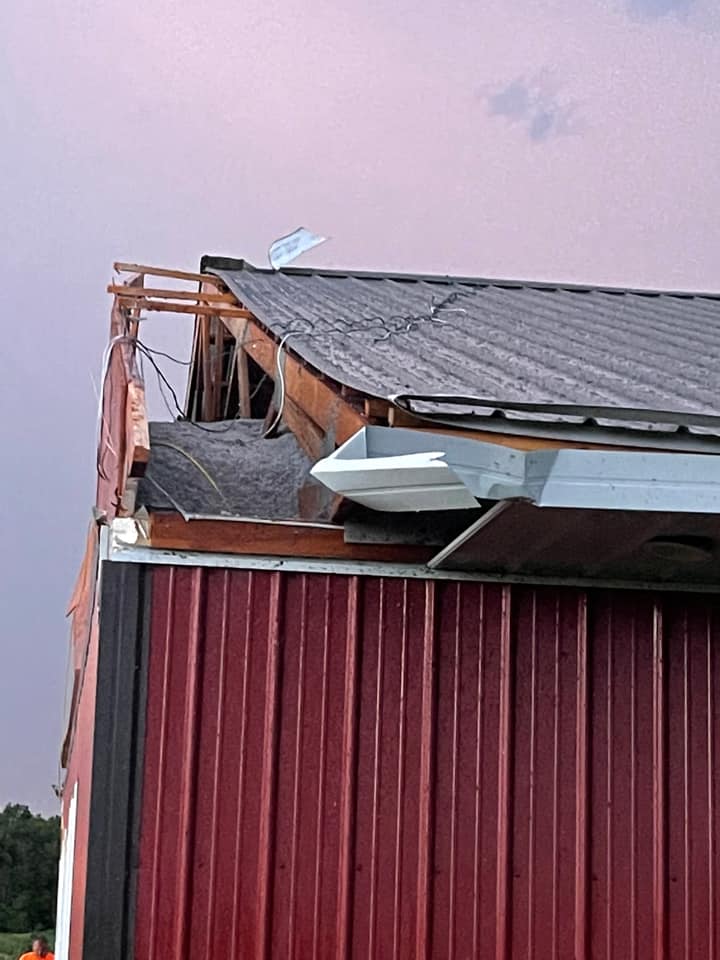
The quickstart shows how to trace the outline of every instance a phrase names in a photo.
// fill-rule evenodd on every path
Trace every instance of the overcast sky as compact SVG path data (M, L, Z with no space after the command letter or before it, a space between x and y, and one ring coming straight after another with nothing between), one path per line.
M115 258L194 269L205 252L263 261L269 241L301 224L334 237L308 259L320 265L718 290L720 170L720 11L716 0L355 0L311 0L299 4L270 0L142 0L28 0L0 4L0 103L3 147L0 163L0 306L4 331L0 388L3 468L0 493L2 652L0 700L0 804L12 799L50 812L62 723L68 634L64 613L78 567L94 493L95 379L107 335L109 300L104 291ZM182 320L152 319L155 343L185 348Z

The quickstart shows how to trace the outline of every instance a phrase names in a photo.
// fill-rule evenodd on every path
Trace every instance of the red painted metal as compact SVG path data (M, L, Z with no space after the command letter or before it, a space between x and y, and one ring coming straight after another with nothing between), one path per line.
M143 820L135 958L211 956L228 949L242 958L577 958L669 958L683 960L720 956L718 917L719 852L720 630L716 600L710 597L238 571L156 568L154 578Z

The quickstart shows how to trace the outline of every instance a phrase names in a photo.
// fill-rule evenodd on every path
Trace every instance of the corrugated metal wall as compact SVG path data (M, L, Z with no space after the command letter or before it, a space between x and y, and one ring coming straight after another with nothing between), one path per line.
M629 958L708 958L720 955L718 842L719 628L715 598L455 583L163 568L154 572L142 843L138 895L136 960L159 956L208 957L225 950L244 958Z

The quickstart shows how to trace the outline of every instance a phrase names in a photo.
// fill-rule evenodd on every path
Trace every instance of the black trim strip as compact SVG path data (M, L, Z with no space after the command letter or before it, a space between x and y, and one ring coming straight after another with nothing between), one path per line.
M105 563L102 569L98 670L94 736L83 955L88 958L102 957L106 960L133 960L134 947L135 904L142 791L149 642L151 568L136 564L125 565Z

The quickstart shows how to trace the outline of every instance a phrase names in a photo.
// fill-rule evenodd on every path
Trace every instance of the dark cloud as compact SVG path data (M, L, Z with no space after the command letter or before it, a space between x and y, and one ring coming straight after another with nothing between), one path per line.
M523 127L532 141L539 142L578 131L577 103L563 99L548 81L543 79L529 80L519 78L498 90L486 93L487 110L491 116L502 117Z

